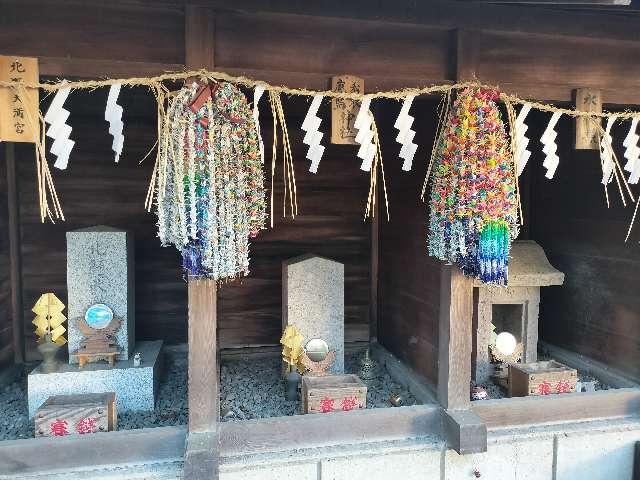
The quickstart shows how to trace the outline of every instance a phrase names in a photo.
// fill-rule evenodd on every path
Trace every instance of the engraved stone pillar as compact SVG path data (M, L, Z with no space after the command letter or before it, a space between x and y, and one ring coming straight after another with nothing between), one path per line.
M69 354L78 349L83 337L77 326L77 319L83 317L90 306L97 303L103 303L112 309L114 315L123 321L116 335L116 342L121 350L118 360L127 360L133 349L135 341L134 269L134 248L133 235L123 230L105 226L96 226L67 232L67 278L68 300L68 342ZM69 363L77 363L77 358L70 358Z
M283 329L290 324L295 325L304 337L305 343L313 338L321 338L327 342L330 350L335 350L336 358L331 371L339 374L344 373L344 264L328 259L312 255L303 255L283 262Z

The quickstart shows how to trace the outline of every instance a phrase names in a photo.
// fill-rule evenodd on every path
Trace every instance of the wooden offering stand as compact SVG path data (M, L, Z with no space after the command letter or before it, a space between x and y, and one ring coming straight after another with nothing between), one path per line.
M112 368L120 351L119 347L115 345L115 334L120 327L121 321L118 317L113 317L112 321L106 327L99 329L95 329L89 326L84 318L80 318L77 320L79 328L85 338L78 349L71 355L78 356L79 368L83 368L86 363L91 363L106 360Z

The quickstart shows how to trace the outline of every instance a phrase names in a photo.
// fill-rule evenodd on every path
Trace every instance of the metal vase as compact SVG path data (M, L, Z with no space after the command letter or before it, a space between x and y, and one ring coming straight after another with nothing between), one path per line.
M58 363L56 359L56 355L61 345L55 344L51 339L51 337L48 333L43 339L42 343L37 346L37 350L41 353L43 360L41 367L43 373L51 373L57 371L58 367Z
M287 381L286 390L286 401L294 401L298 400L298 386L301 380L301 375L294 369L286 375L286 383Z

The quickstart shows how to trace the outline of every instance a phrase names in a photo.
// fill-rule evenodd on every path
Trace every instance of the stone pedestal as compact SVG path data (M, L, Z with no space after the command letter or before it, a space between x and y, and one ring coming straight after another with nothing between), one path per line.
M67 278L68 300L68 343L69 353L76 351L79 347L83 337L77 326L77 320L83 317L90 306L97 303L103 303L112 309L114 316L119 317L122 323L116 335L116 342L120 349L119 360L127 360L135 343L134 267L134 245L132 233L106 226L96 226L88 228L67 232ZM77 363L77 358L70 355L69 363Z
M331 369L333 373L342 374L344 370L344 265L329 259L313 255L303 255L283 262L283 329L288 325L295 325L304 337L305 343L313 338L320 338L326 341L330 350L336 350L336 359Z
M51 373L42 373L40 365L28 374L28 401L29 417L32 418L36 411L50 396L75 394L115 392L117 409L121 412L129 410L138 411L153 411L162 365L161 351L162 340L141 342L135 345L135 352L142 352L142 363L140 367L133 367L133 354L130 360L116 362L114 367L110 367L103 362L89 364L81 369L76 365L60 364L58 371Z

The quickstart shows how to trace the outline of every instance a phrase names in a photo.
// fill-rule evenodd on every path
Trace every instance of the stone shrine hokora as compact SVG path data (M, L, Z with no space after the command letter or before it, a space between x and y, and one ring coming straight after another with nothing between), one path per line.
M159 143L159 151L150 189L151 198L155 194L158 223L158 235L163 246L172 244L182 253L184 273L193 278L230 279L249 274L249 237L255 237L265 224L265 203L263 170L258 134L251 110L244 95L237 87L227 82L213 83L194 82L180 90L171 102L164 117Z

